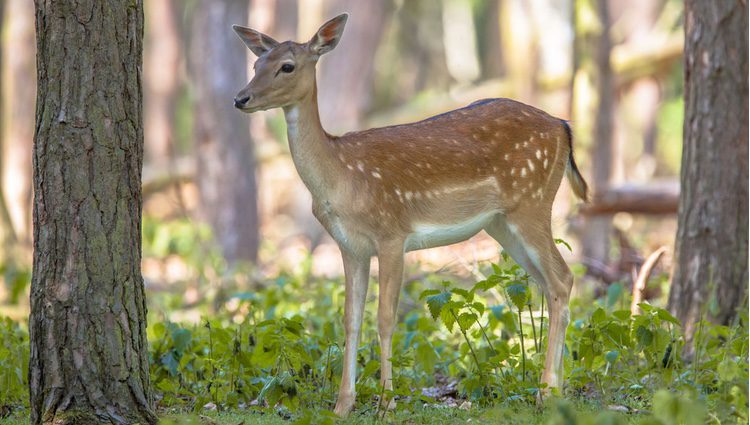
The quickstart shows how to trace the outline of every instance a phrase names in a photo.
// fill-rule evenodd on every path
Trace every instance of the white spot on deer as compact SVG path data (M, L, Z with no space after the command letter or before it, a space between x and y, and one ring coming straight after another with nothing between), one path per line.
M532 163L531 159L527 159L527 161L528 167L530 172L533 172L535 168L533 162Z
M537 149L535 154L537 159L540 160L541 160L542 156L542 154L541 150Z
M372 176L378 179L382 179L382 177L380 173L376 171L372 171L374 172L371 172Z
M529 115L531 114L529 114L525 111L521 111L521 113L527 117L531 116Z
M425 163L427 164L425 165L427 169L429 169L433 166L429 163Z
M515 149L519 149L520 148L520 144L519 143L515 143L514 146Z
M515 168L511 168L510 173L511 176L514 176L515 174Z
M512 187L515 188L518 186L518 182L514 180L512 183Z
M402 192L401 192L399 188L396 188L394 191L396 195L400 197Z
M412 199L413 195L413 193L409 191L408 191L406 192L405 193L405 197L407 201L410 201Z
M360 172L364 172L365 170L364 165L362 161L357 161L357 168Z
M543 168L546 170L548 166L548 160L546 157L543 162Z
M525 167L522 167L521 170L521 177L525 177L527 173Z
M493 172L497 172L498 170L499 169L495 166L493 166Z
M504 154L504 160L507 160L505 161L509 160L509 154L505 153L507 154Z
M347 164L347 167L348 169L353 171L354 169L354 168L351 164Z
M533 143L535 140L534 136L530 136L529 139L529 141Z
M344 153L339 153L338 155L339 159L343 162L345 162L345 158L343 154Z
M528 141L524 141L523 143L523 147L527 147L528 145Z

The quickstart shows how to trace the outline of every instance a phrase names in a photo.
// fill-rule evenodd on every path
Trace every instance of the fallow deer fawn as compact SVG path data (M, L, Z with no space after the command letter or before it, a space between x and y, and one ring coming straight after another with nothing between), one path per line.
M550 388L562 386L562 353L568 317L568 301L573 279L551 236L551 207L564 172L578 197L587 199L587 186L578 170L572 154L572 136L567 123L533 107L507 99L489 99L415 123L348 133L342 136L329 135L321 126L318 111L316 85L316 64L321 55L334 49L341 37L348 15L343 14L325 23L308 43L280 42L252 29L234 25L234 30L256 56L255 75L234 100L236 108L248 113L275 108L284 108L291 154L299 175L313 196L313 212L340 247L345 273L345 342L343 376L334 413L345 417L354 407L357 354L372 255L379 258L379 285L378 327L381 351L381 385L392 390L392 340L403 273L405 252L455 243L468 239L483 229L499 242L542 288L549 305L549 336L542 382Z

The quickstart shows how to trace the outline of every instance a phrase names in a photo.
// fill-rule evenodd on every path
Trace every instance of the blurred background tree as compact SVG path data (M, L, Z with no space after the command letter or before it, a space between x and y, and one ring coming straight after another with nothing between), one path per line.
M629 288L648 254L663 246L675 246L683 120L683 2L679 0L390 0L367 2L338 0L150 0L146 2L143 83L145 104L144 225L144 274L148 290L180 293L181 308L243 286L249 288L285 269L303 269L312 274L335 276L342 272L336 248L311 215L309 197L289 159L284 120L279 110L245 116L232 108L232 98L252 77L252 58L230 29L231 24L249 25L278 39L308 40L323 20L345 10L352 15L339 48L320 62L318 80L323 125L333 133L414 121L488 97L511 97L572 121L579 167L595 189L592 202L584 206L575 202L564 182L553 212L554 234L570 242L574 253L564 252L567 260L582 264L576 290L602 292L617 282ZM33 103L34 46L22 22L33 22L33 8L21 0L0 0L4 17L2 48L2 140L0 219L3 252L19 251L15 267L5 258L0 296L6 314L25 316L27 309L20 297L28 285L29 249L30 162L14 161L13 150L31 149L33 112L9 119ZM478 261L498 258L497 246L483 234L465 244L410 254L410 259L460 279L476 276ZM656 268L644 296L666 300L668 286L662 277L672 268L672 255L666 255ZM244 281L225 279L232 270L246 270Z

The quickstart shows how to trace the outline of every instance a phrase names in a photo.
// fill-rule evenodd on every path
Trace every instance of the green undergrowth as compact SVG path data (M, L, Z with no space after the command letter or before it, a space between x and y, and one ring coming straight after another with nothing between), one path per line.
M241 282L243 271L228 271L220 260L194 258L202 286L221 288L199 307L203 318L193 323L172 321L177 295L152 295L148 331L151 381L157 397L157 407L164 423L262 423L394 423L429 424L444 423L651 424L655 425L748 423L748 312L743 311L731 327L699 322L693 358L683 358L684 339L679 321L662 308L643 302L640 314L630 314L628 292L617 282L598 300L587 294L571 301L571 317L564 353L566 386L540 408L537 402L547 337L547 312L537 288L521 268L507 258L480 268L485 277L473 283L457 282L437 275L405 283L400 319L394 337L394 391L384 391L379 385L379 351L375 321L377 285L371 285L358 355L357 402L352 417L339 422L332 413L342 368L344 292L341 280L312 278L307 268L254 284ZM0 413L7 423L23 423L27 401L28 336L24 325L7 320L0 321ZM384 412L376 401L382 397L395 397L397 408ZM160 255L169 255L176 245L165 244Z

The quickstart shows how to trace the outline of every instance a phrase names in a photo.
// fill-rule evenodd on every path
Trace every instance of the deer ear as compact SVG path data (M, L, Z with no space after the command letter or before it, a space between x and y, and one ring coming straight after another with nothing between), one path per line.
M345 25L348 18L348 14L344 13L324 23L308 43L308 46L311 51L318 56L322 55L334 49L342 36Z
M271 37L249 28L238 25L233 25L232 27L235 32L244 43L258 58L279 44L278 42Z

